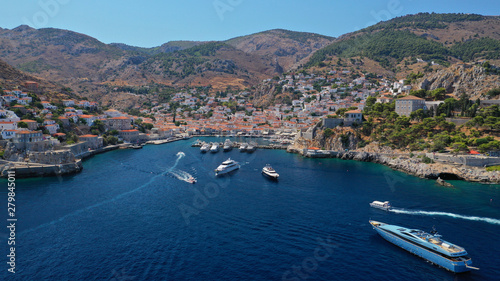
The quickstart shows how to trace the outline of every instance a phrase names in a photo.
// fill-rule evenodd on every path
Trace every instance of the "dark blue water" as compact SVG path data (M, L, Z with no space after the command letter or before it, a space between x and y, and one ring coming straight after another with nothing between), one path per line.
M16 275L8 273L6 231L2 226L0 280L329 280L497 280L500 275L500 193L499 186L454 182L457 188L446 188L435 185L433 181L418 179L376 164L334 159L308 159L278 150L257 150L253 155L237 151L201 154L198 148L190 147L192 140L157 146L147 146L141 150L121 150L99 155L85 162L83 172L77 175L59 178L17 180ZM382 239L369 225L368 219L426 230L436 227L446 240L465 247L480 271L457 275L448 272L412 255ZM242 164L241 170L229 176L215 179L213 170L230 156ZM405 208L407 213L386 212L371 208L367 204L374 200L390 200L394 206ZM280 182L269 181L259 173L268 162L280 173ZM199 180L194 186L184 181L190 174ZM6 194L2 192L0 202L7 202ZM478 217L454 218L455 214ZM6 214L6 203L1 203L2 213ZM412 213L418 209L429 213ZM5 191L6 182L0 184ZM482 218L494 218L488 222ZM450 213L445 215L432 212Z

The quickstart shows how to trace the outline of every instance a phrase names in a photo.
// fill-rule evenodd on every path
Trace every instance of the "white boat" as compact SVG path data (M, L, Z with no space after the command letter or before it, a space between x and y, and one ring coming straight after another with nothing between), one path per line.
M190 176L187 180L188 182L193 184L197 182L197 181L194 177Z
M226 139L224 143L223 150L224 151L228 151L232 150L233 147L231 146L233 145L231 141L228 139Z
M262 174L272 179L278 180L277 179L279 178L279 174L270 166L272 165L267 164L262 170Z
M373 201L370 205L371 207L380 209L388 211L391 207L391 205L389 201L382 202L380 201Z
M369 220L370 223L377 232L386 240L408 251L413 254L421 257L432 263L451 271L457 273L470 271L471 269L478 270L480 268L473 267L471 258L463 247L456 245L442 239L440 235L434 230L429 233L416 229L411 229L395 225L390 225L385 223Z
M220 165L219 165L215 171L216 172L216 176L228 173L235 170L239 169L240 167L239 163L229 158L225 161Z
M242 143L239 148L240 152L243 152L247 150L248 144L246 143Z
M211 147L210 150L211 153L215 153L219 151L219 144L216 142L214 142Z
M250 153L255 151L256 149L256 144L252 143L249 143L246 149L247 152L251 152Z
M208 143L203 143L200 149L201 152L204 153L208 152L210 149L210 144Z

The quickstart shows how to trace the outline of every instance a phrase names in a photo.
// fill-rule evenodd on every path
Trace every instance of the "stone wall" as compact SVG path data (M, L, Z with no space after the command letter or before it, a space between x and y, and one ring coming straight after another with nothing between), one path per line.
M28 158L30 162L44 164L59 164L74 163L76 160L74 154L69 150L61 150L57 151L36 152L32 152L28 153Z
M436 153L438 154L428 153L427 152L426 156L432 159L442 161L450 162L463 165L475 167L483 167L491 165L500 164L500 158L498 157L475 156L467 155L456 155L458 156Z

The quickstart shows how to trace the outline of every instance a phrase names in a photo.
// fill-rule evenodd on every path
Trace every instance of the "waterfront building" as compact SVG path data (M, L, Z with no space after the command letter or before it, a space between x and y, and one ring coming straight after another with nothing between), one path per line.
M43 141L43 138L42 131L30 131L25 130L21 131L17 131L13 140L16 143L31 143L36 142Z
M80 141L88 143L87 144L88 148L93 149L97 149L103 147L103 138L96 135L86 134L88 135L83 135L78 137Z

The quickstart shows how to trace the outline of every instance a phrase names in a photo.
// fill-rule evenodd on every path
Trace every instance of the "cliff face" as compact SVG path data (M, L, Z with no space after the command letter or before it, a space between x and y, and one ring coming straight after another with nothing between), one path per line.
M311 147L317 147L324 150L343 151L348 150L352 150L357 149L358 144L361 139L357 136L351 128L334 128L332 136L325 136L324 131L318 128L315 138L312 140L307 140L302 138L297 140L294 144L294 148L299 150Z
M443 70L441 70L424 77L417 82L418 88L429 90L433 90L439 88L445 88L447 92L454 93L458 96L463 93L464 93L472 99L476 99L482 97L480 96L491 89L500 87L500 75L488 75L483 67L464 64L458 64Z

